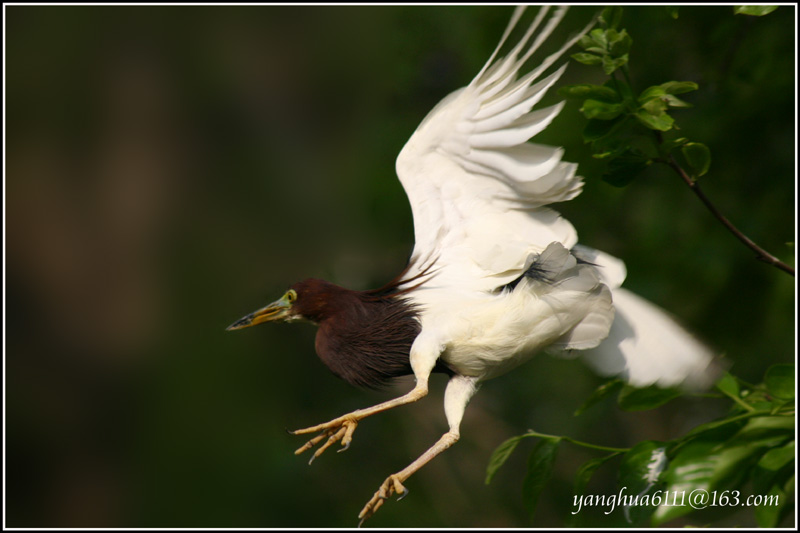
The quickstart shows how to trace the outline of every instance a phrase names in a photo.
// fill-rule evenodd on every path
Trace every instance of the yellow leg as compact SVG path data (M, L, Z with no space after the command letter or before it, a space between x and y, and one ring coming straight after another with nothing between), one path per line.
M392 494L398 494L400 499L406 495L408 491L403 484L409 477L435 457L447 449L459 440L459 428L467 404L478 388L478 378L456 375L451 378L445 391L444 404L446 417L450 429L437 442L403 470L389 476L382 484L378 490L359 513L359 526L368 518L374 514Z
M384 481L378 490L362 509L358 516L360 520L359 528L364 521L375 513L392 494L399 494L398 500L403 498L408 492L402 483L410 477L410 476L435 457L458 441L459 437L459 432L450 430L450 432L444 434L436 443L413 462L401 471L391 475Z
M311 439L295 451L295 454L300 454L312 448L325 439L329 439L317 449L309 461L309 465L329 447L340 440L342 447L339 451L345 451L351 443L353 434L360 420L377 413L402 405L414 402L428 394L427 380L418 380L416 386L408 393L402 396L365 409L360 409L337 418L326 423L290 432L295 435L319 432L319 434Z

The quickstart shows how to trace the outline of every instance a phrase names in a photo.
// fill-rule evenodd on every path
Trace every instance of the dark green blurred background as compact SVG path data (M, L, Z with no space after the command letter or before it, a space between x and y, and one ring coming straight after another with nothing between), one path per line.
M314 328L306 324L264 326L230 334L225 326L280 295L291 282L315 275L358 290L378 286L401 270L414 242L410 209L394 173L394 158L424 115L440 98L469 81L490 54L512 11L510 7L72 7L6 6L6 238L6 526L17 527L348 527L385 476L405 466L445 431L442 375L434 378L432 394L421 402L371 418L360 425L347 454L326 453L311 466L291 452L304 442L283 429L305 427L400 394L410 387L409 379L379 392L354 390L331 375L314 354ZM677 21L662 7L626 7L623 23L634 39L630 72L639 89L673 79L697 81L701 90L685 96L697 107L674 113L683 134L712 148L713 165L701 184L723 212L759 244L793 265L795 233L795 87L794 8L785 6L762 19L733 15L730 7L682 7ZM626 286L665 307L729 360L733 374L756 383L770 364L794 360L795 279L759 262L708 213L677 176L656 168L626 189L615 189L598 179L602 169L579 138L584 121L573 101L538 140L564 146L587 180L582 196L558 208L576 225L582 242L624 258L630 270ZM610 400L575 418L572 413L602 381L579 362L542 357L484 386L466 413L460 443L409 480L406 500L388 503L367 525L387 527L559 527L570 512L573 475L591 453L564 444L534 521L530 523L519 491L532 441L524 442L488 488L482 483L490 452L505 439L530 428L612 446L629 446L642 439L670 439L723 412L726 402L685 398L651 413L621 413ZM553 40L559 42L584 25L597 8L574 8ZM616 493L614 465L600 468L588 490L596 495ZM573 63L561 83L602 82L599 69ZM583 526L618 524L622 518L595 513L581 517ZM730 524L750 524L747 512Z

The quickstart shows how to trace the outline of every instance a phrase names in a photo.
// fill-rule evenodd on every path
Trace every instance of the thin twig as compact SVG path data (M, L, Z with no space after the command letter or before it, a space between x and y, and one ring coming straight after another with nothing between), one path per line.
M537 432L531 429L529 429L525 436L529 436L548 439L565 440L573 444L584 447L603 451L607 451L615 453L627 453L631 448L617 448L597 445L576 440L566 436L556 436Z
M783 262L759 246L734 226L712 203L700 188L696 181L692 179L680 165L671 153L666 159L660 159L676 172L711 212L729 231L749 248L757 254L756 258L786 272L792 276L795 276L795 270L789 265Z

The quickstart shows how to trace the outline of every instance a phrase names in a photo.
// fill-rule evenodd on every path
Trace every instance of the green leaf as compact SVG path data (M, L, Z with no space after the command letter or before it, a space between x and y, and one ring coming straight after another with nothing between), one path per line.
M623 11L621 6L612 6L604 8L600 17L600 22L610 29L616 29L620 22L622 17Z
M710 481L710 488L715 489L726 489L736 487L746 481L752 467L764 452L762 447L743 445L728 447L726 443L721 446L718 452L712 453L711 458L714 463L714 472Z
M681 146L687 143L688 139L684 137L674 139L666 140L661 144L660 149L662 155L669 154L673 149Z
M522 492L524 501L531 517L535 510L540 495L546 483L551 475L556 456L560 438L544 438L536 445L529 458L527 472L523 482L523 487Z
M775 5L747 5L743 6L734 6L734 14L741 14L755 16L763 16L768 14L776 10L779 7Z
M603 180L616 187L623 187L627 185L651 164L650 160L645 156L627 149L622 155L611 160L606 171L602 176Z
M747 421L746 419L740 419L730 420L734 417L731 417L713 421L692 428L684 437L684 439L691 438L708 438L708 435L714 435L718 431L724 432L730 436L746 425Z
M628 62L628 55L627 53L617 57L612 57L609 55L604 55L601 61L604 72L606 75L610 75L616 70L624 65Z
M487 469L485 484L489 485L491 481L498 469L503 465L519 443L526 435L520 435L510 438L497 447L491 455Z
M632 39L625 29L619 32L613 29L609 29L607 32L609 53L615 57L620 57L628 53L632 44Z
M710 151L707 146L701 143L690 142L685 144L681 148L682 153L687 162L694 172L695 177L700 177L707 173L709 169L711 160Z
M657 98L662 98L667 94L663 87L659 86L651 86L646 89L640 94L638 99L640 103L644 103L652 99Z
M606 31L600 28L596 28L591 30L587 36L594 44L607 51L608 41Z
M662 479L666 484L666 490L672 493L683 493L688 496L695 490L708 491L711 485L711 480L714 473L715 463L712 452L716 447L723 443L738 429L738 425L728 424L709 428L703 431L698 431L699 435L688 443L669 453L671 459L668 468L662 475ZM692 508L688 505L661 505L652 516L652 525L657 526L691 512Z
M584 142L593 142L602 139L608 135L619 125L626 119L621 116L616 119L608 120L590 119L587 123L582 135Z
M631 411L636 411L653 409L681 395L681 392L677 389L665 389L654 386L650 386L645 388L636 388L626 384L618 396L618 406L624 410Z
M687 108L692 107L692 104L678 98L671 94L666 94L663 99L669 107L678 108Z
M622 388L624 384L621 380L617 379L608 381L597 388L587 400L575 411L574 415L577 416L581 414L590 407L616 392Z
M640 497L651 492L658 486L662 476L669 463L664 443L656 441L642 441L635 446L624 455L619 470L619 478L618 483L622 491L626 490L629 496L639 495ZM625 512L628 519L635 524L656 511L652 505L627 507ZM633 519L628 514L634 514Z
M590 53L580 52L571 55L572 58L580 63L588 65L597 65L603 63L603 57Z
M781 518L782 512L786 505L789 496L779 486L775 485L768 492L759 494L756 496L764 496L770 499L777 498L778 505L765 504L754 506L754 513L758 526L762 528L776 528Z
M630 491L639 492L646 486L658 482L668 463L664 442L656 441L641 441L624 454L619 470L619 481L622 486L627 486Z
M793 399L795 394L795 366L791 364L772 365L766 372L764 382L770 394L779 398L786 399Z
M739 392L740 390L738 382L730 373L726 372L718 381L715 385L717 389L721 391L725 394L729 396L739 397Z
M693 91L698 89L698 84L694 82L687 81L681 82L674 81L670 81L662 84L659 86L663 89L665 94L669 94L673 95L680 94Z
M587 99L582 106L581 111L588 119L609 120L614 119L622 113L623 107L622 103L611 103L593 99Z
M622 98L614 89L604 86L588 84L565 85L558 90L558 94L564 97L570 98L591 99L607 102L620 102Z
M783 446L770 449L760 458L753 471L752 477L754 490L758 493L766 493L776 482L783 483L794 470L795 448L795 441L793 440Z
M786 465L795 458L795 441L793 440L782 447L769 450L761 459L758 464L759 467L773 471L777 471Z
M645 109L640 109L634 115L644 126L650 129L661 131L667 131L673 128L674 120L667 113L663 113L657 116L652 114Z
M660 98L651 98L641 105L641 109L654 116L655 117L663 116L667 108L667 103L664 99Z
M616 452L607 456L598 458L592 459L583 464L576 474L573 492L574 495L580 495L584 494L586 488L595 471L601 466L611 459L620 455L620 452Z

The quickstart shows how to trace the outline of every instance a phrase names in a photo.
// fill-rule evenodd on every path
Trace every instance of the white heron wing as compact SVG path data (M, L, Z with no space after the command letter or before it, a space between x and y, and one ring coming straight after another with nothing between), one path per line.
M551 9L545 6L541 8L522 40L506 56L495 60L498 52L522 14L523 8L517 8L497 48L481 71L470 84L446 97L425 118L399 154L396 164L397 173L411 203L415 230L415 246L407 278L418 274L435 261L436 278L448 284L469 280L473 288L494 288L519 276L530 253L541 252L550 242L557 241L569 248L576 244L577 236L573 226L545 205L572 199L580 193L583 181L576 174L576 164L562 161L563 149L526 142L548 126L562 108L563 102L537 110L532 109L564 72L565 65L537 82L541 76L594 22L532 70L520 76L522 67L563 18L567 8L556 8L542 26Z

